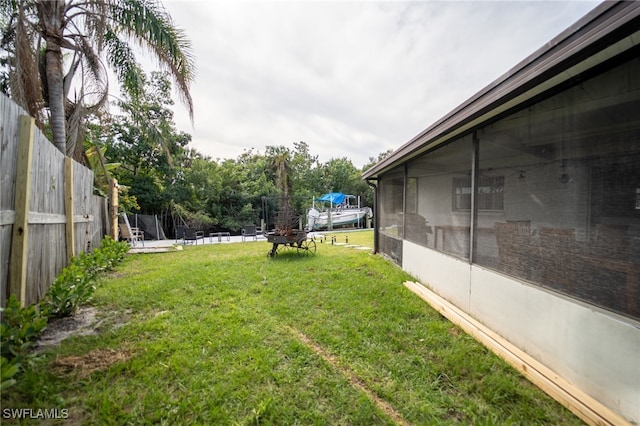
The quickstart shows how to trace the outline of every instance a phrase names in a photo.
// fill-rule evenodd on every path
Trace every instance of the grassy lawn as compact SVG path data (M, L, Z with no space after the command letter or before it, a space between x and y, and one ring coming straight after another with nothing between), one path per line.
M326 242L318 243L316 256L300 256L294 251L280 253L274 258L266 257L271 245L265 242L184 247L182 252L133 255L100 283L93 304L98 310L99 334L70 338L45 352L37 370L22 376L22 381L2 397L2 407L67 408L72 424L254 424L351 425L400 424L432 425L455 424L581 424L580 420L530 383L500 359L460 331L401 284L412 278L380 256ZM372 232L337 233L337 241L373 247Z

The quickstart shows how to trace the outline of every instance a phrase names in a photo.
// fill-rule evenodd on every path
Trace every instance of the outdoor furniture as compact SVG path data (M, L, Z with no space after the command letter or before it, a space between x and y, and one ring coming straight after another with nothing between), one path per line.
M195 228L191 228L187 227L185 228L184 229L183 240L183 244L185 244L189 243L189 244L193 243L197 244L198 239L200 238L204 239L204 232L200 230L196 230Z
M249 237L253 237L254 240L257 240L257 229L256 225L245 225L242 230L242 240L245 241L245 238Z
M144 248L144 232L134 227L130 227L128 221L125 223L119 223L120 237L128 242L135 247L137 241L141 241Z
M498 253L499 267L501 271L514 276L527 279L530 278L533 270L536 266L537 260L536 256L539 248L531 243L530 221L514 222L506 221L508 222L496 222L494 226L498 248Z
M575 283L575 276L576 270L575 266L576 250L575 229L539 227L540 250L539 263L541 269L544 282L557 290L572 293Z
M209 233L210 242L213 242L213 237L217 237L218 238L218 242L220 242L222 241L222 237L226 237L227 241L230 241L230 233L228 232L213 232Z
M185 226L176 226L175 229L175 235L176 243L177 243L179 239L183 239L184 237L184 232L187 227Z

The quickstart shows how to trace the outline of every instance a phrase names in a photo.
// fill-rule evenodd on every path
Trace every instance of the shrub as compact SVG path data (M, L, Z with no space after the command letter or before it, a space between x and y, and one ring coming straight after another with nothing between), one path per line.
M47 317L43 315L37 305L31 305L23 308L15 295L11 295L7 301L7 306L3 309L3 317L0 323L0 355L8 359L18 358L25 354L27 350L38 336L46 327L47 321Z
M118 242L106 236L102 241L100 247L89 254L83 253L73 258L69 265L61 272L47 292L41 304L47 315L53 317L62 317L71 315L83 304L87 303L91 298L95 289L95 278L100 272L111 269L114 265L122 261L128 250L128 245L123 242Z
M15 359L9 360L3 356L0 359L0 392L1 392L14 385L16 381L13 377L19 372L20 368L20 363Z
M102 241L100 247L89 254L83 253L73 258L68 266L62 270L39 304L22 307L15 295L11 295L6 303L6 308L2 309L2 319L0 323L0 390L3 391L17 382L14 378L23 367L24 362L29 359L29 350L33 343L45 328L49 317L61 317L73 314L80 305L89 301L95 289L95 278L100 272L108 270L123 260L129 248L125 242L118 242L106 236Z
M6 308L2 309L3 313L0 323L0 390L4 390L16 383L14 377L20 370L24 361L28 356L29 349L42 331L47 327L47 317L43 315L38 306L34 305L22 308L16 296L12 294L6 302Z

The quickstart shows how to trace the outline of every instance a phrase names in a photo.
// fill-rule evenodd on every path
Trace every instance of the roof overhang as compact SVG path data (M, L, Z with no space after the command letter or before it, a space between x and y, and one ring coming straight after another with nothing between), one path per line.
M621 1L617 2L605 1L563 32L465 102L369 169L362 174L363 179L376 179L380 175L417 156L465 134L500 115L526 103L537 96L573 79L588 70L640 44L640 2Z

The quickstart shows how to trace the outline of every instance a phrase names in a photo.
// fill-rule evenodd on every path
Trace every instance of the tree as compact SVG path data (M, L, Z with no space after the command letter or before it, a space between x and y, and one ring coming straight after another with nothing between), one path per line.
M247 179L247 169L243 164L235 160L227 159L220 163L218 170L221 181L220 201L216 211L216 217L220 218L219 222L222 228L234 231L239 231L244 224L251 223L256 223L259 217L259 211L258 202L254 195L246 192L245 182Z
M16 102L22 105L36 118L42 117L41 108L48 108L50 128L54 145L62 152L77 158L82 150L76 148L78 140L82 140L82 123L88 113L94 112L105 104L108 94L107 65L114 71L123 89L133 97L141 93L145 82L130 43L134 42L146 48L172 76L179 92L192 116L193 108L189 85L193 77L194 66L189 42L181 31L174 26L169 16L159 2L152 0L0 0L3 30L2 48L9 52L10 80L9 93ZM69 92L75 87L76 91L72 100Z
M111 155L115 159L119 159L130 168L132 174L137 174L139 170L144 169L148 170L153 169L162 174L168 174L172 173L174 158L181 158L184 154L184 149L191 139L190 135L176 130L171 107L173 103L170 96L171 90L171 84L166 73L152 72L150 80L142 74L143 93L132 97L123 92L123 101L117 103L121 113L113 117L112 130Z
M273 169L275 173L275 184L280 193L284 197L288 197L292 191L290 176L289 178L290 170L290 156L291 158L290 150L282 146L275 147L271 146L267 148L268 154L271 158Z
M301 141L294 144L294 148L290 164L291 174L291 183L294 193L298 197L305 197L311 200L316 195L322 192L322 187L320 177L320 169L317 155L311 155L307 143Z
M372 189L361 179L361 171L356 168L348 158L343 158L335 159L330 160L322 166L322 181L325 192L341 192L352 195L359 196L362 205L367 205L372 199Z
M218 164L203 157L194 150L189 150L186 157L188 163L183 165L175 181L165 189L171 202L170 207L174 210L191 226L206 228L217 224L218 220L215 214L216 208L219 204L222 190L222 183Z
M377 158L375 157L370 157L368 158L369 162L363 166L362 171L363 173L393 153L393 149L390 149L386 151L378 154Z
M166 73L153 72L149 78L142 74L144 90L139 94L132 97L123 92L124 100L119 103L120 114L112 116L109 134L102 135L101 146L106 147L105 157L112 162L118 162L120 166L112 172L120 184L130 187L130 193L135 196L143 213L169 216L170 210L177 205L186 204L181 207L197 212L201 207L191 203L191 189L181 193L176 188L186 189L184 181L194 163L200 157L186 148L191 139L190 135L176 130L171 107L173 103L170 97L171 84Z

